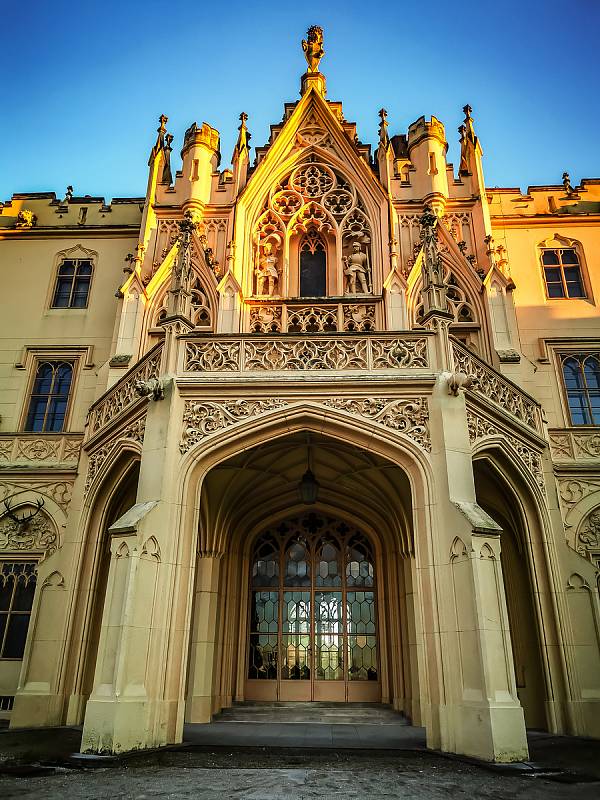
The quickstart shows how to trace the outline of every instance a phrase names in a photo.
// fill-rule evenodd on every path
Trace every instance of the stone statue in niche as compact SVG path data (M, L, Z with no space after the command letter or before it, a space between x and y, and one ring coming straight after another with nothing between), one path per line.
M349 255L343 257L345 282L346 284L346 294L370 294L371 290L370 286L369 261L367 253L363 252L360 242L354 241L352 244L352 249ZM360 285L360 291L357 289Z
M276 249L271 241L267 241L258 247L258 262L255 270L256 280L256 291L257 295L275 296L278 292L279 274L277 267L277 256Z

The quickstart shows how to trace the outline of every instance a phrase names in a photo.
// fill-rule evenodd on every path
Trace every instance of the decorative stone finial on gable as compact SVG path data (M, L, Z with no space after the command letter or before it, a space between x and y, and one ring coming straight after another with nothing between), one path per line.
M314 73L319 72L319 63L325 53L323 46L323 30L320 26L312 25L307 32L307 39L302 41L302 46L308 66L308 73Z

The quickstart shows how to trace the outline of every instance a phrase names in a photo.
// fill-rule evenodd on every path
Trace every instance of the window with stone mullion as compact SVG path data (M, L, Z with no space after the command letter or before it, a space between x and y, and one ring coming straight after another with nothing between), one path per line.
M92 264L90 260L84 259L64 259L58 269L57 280L52 304L52 308L87 308L92 272Z
M578 255L574 249L570 248L563 249L548 249L543 251L542 258L547 294L549 299L572 298L585 298L586 294L583 282Z
M564 355L562 360L564 382L567 396L572 425L600 425L600 353L574 353Z

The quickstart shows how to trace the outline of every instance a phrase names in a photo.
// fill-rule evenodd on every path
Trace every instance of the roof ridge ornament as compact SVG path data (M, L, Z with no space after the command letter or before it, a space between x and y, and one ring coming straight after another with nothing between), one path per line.
M319 64L325 53L323 46L323 29L317 25L313 25L308 28L307 34L307 38L302 40L302 46L308 67L307 71L302 75L301 82L301 95L304 96L312 86L323 98L326 93L326 82L325 77L319 70Z
M320 61L325 53L323 46L323 29L319 26L313 25L308 28L306 40L302 40L302 45L308 66L308 73L318 73Z

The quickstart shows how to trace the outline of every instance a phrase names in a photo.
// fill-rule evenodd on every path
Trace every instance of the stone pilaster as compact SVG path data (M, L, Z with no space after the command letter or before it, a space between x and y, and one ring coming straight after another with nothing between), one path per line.
M520 761L528 756L523 713L517 695L500 554L500 528L476 503L464 394L460 392L455 396L447 374L441 373L431 399L432 458L437 498L431 514L433 532L429 548L421 542L417 560L421 573L421 588L435 586L436 608L426 611L424 632L429 663L437 660L436 667L429 675L430 692L427 726L428 746L493 761Z

